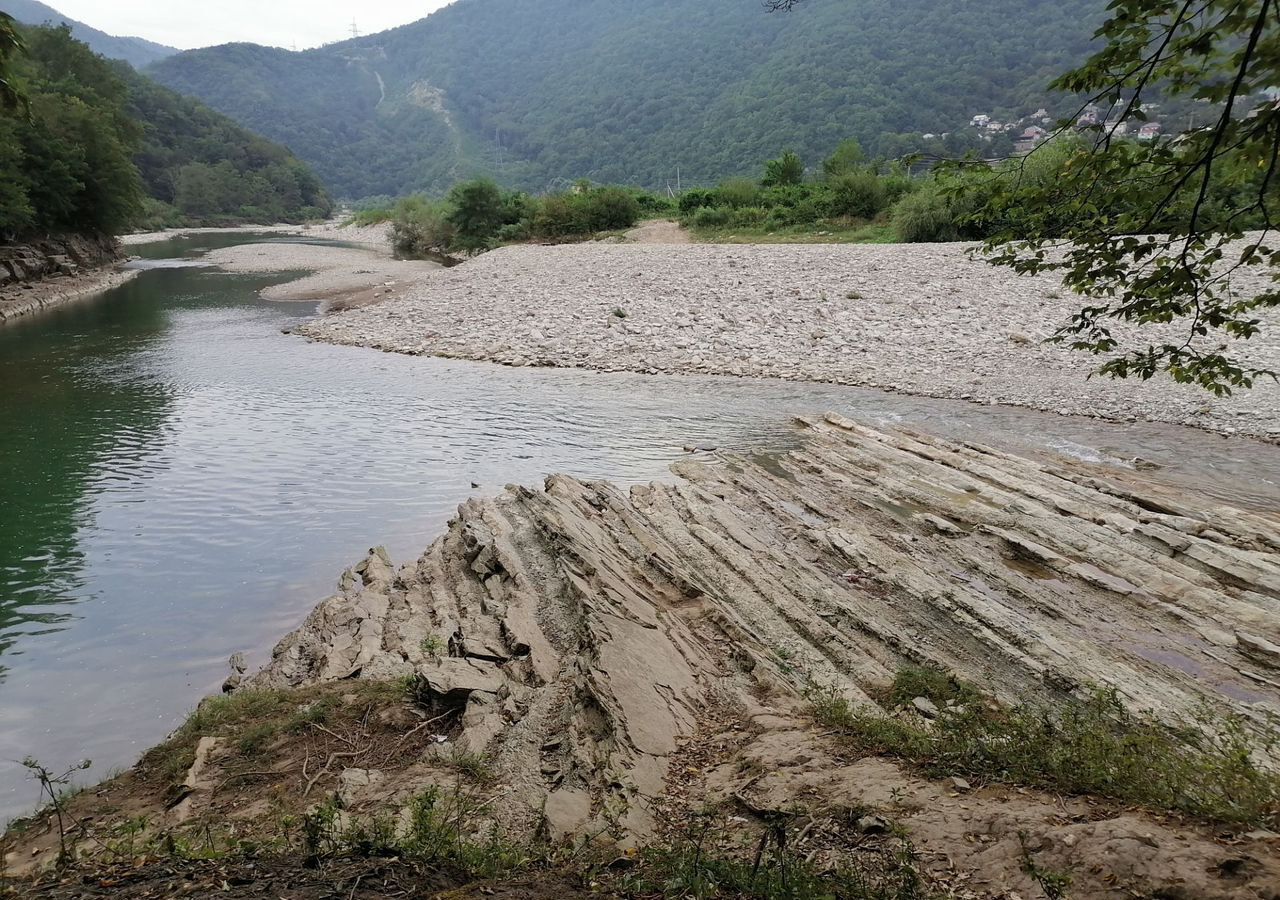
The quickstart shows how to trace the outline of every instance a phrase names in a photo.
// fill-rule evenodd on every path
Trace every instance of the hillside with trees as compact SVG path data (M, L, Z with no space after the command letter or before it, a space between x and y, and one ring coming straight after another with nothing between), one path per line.
M339 195L355 197L443 191L458 181L485 173L507 186L545 192L580 178L655 187L708 183L752 172L759 161L792 148L806 159L823 159L843 140L853 136L874 156L884 135L940 132L962 127L975 112L1014 114L1050 103L1047 86L1053 77L1084 59L1104 10L1103 0L843 0L815 5L798 15L768 15L752 0L669 0L640 4L615 0L461 0L418 22L390 31L300 53L241 44L192 51L165 59L148 70L162 83L196 97L300 154Z
M68 28L33 27L18 31L22 45L9 55L7 80L18 97L0 118L0 239L66 232L114 233L140 226L300 220L328 215L330 203L315 175L286 149L260 138L202 104L152 82L122 62L107 60L73 37Z
M179 52L179 50L138 37L110 35L64 15L57 10L37 0L4 0L3 9L18 22L27 25L69 25L73 36L86 44L95 52L109 59L122 59L138 69Z

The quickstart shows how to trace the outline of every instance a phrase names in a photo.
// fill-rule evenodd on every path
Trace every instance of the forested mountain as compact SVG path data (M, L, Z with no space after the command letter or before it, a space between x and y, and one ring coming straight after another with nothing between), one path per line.
M124 60L139 69L180 51L173 48L137 37L120 37L107 34L63 15L53 8L36 0L0 0L0 9L8 13L19 23L31 25L59 25L65 23L70 26L73 36L85 43L95 52L107 58Z
M669 182L700 183L755 170L760 161L790 147L814 163L847 137L856 137L874 154L882 137L897 132L941 132L965 124L974 113L1028 112L1051 102L1044 88L1053 77L1084 57L1106 0L816 0L789 14L766 14L757 0L460 0L423 20L391 31L299 53L238 43L171 56L149 69L160 82L195 96L297 152L338 193L352 197L442 189L460 178L485 172L512 186L538 190L577 177L661 187Z
M138 225L294 221L328 214L331 205L314 174L286 149L259 137L197 101L181 96L137 73L124 62L106 60L72 37L67 28L27 27L20 33L26 48L10 61L14 82L28 105L0 112L0 240L50 233L87 231L113 233Z

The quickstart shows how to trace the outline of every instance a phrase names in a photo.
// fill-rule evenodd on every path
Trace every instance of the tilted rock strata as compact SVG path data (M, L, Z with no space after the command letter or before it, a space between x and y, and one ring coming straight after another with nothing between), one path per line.
M803 691L811 682L831 686L862 705L905 663L927 663L954 671L1008 702L1060 698L1091 685L1111 685L1130 706L1172 719L1192 717L1206 703L1255 723L1280 710L1279 528L1276 519L1133 487L1083 464L1038 462L918 435L876 432L837 417L806 421L810 438L788 454L679 464L678 482L620 489L555 475L541 491L512 487L497 498L470 501L420 560L397 573L380 550L344 576L339 594L323 603L248 685L285 686L354 678L416 677L421 694L458 715L454 744L486 755L514 802L502 804L508 822L532 827L541 817L560 835L606 828L628 840L658 832L681 756L729 711L751 727L718 739L731 757L777 773L756 784L730 763L705 785L710 795L733 797L751 787L775 796L792 775L840 794L852 790L834 751L803 724ZM1058 848L1066 859L1086 860L1139 825L1117 819ZM1023 825L1007 812L1008 798L970 815L1012 842ZM1057 814L1057 801L1024 799L1026 816L1047 821ZM1140 865L1147 878L1180 849L1172 842ZM402 800L419 787L410 776L398 788Z
M116 286L129 279L135 273L114 271L111 267L125 260L120 244L108 236L70 235L21 244L0 245L0 323Z

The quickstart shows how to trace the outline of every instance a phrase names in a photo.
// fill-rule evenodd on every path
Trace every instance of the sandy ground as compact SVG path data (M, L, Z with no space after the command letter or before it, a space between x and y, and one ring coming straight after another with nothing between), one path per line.
M261 293L265 299L286 301L317 300L324 301L323 312L334 312L399 298L410 285L419 283L441 268L436 262L392 259L386 244L357 247L338 247L314 244L281 242L242 245L213 251L205 258L210 262L229 271L243 273L290 271L306 271L311 273L292 282L267 288Z
M751 376L848 384L1127 421L1143 419L1274 438L1280 437L1280 387L1270 381L1226 400L1165 379L1119 382L1089 377L1099 360L1043 342L1081 305L1051 276L1024 278L969 257L970 245L598 245L516 246L496 250L450 270L435 270L388 302L311 322L301 330L314 339L399 352L527 365L575 367L600 370ZM1280 333L1273 326L1242 346L1242 355L1254 363L1280 371Z
M669 220L653 220L644 222L624 235L627 240L634 243L651 244L687 244L694 242L689 233L676 222Z
M319 239L334 240L352 243L365 244L381 248L387 246L388 226L384 224L363 227L345 226L336 220L318 225L253 225L228 228L198 228L172 229L123 235L119 239L124 246L133 246L166 240L174 237L187 235L240 233L296 235Z

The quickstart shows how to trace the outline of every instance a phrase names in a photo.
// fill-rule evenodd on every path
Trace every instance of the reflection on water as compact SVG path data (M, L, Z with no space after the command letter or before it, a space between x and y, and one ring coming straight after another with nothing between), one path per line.
M341 569L381 542L402 562L426 546L463 499L514 482L535 483L554 470L630 483L660 477L687 444L777 452L797 439L789 414L830 409L874 422L900 422L984 442L1064 449L1105 460L1141 455L1227 500L1274 501L1280 481L1280 450L1155 426L1118 426L836 387L712 378L655 378L555 370L526 370L390 355L305 342L280 330L313 310L311 304L264 304L254 297L265 281L200 268L160 267L105 296L0 330L0 699L0 817L28 809L36 795L12 761L32 753L53 767L88 756L98 775L131 761L222 680L228 655L244 649L258 659L330 589ZM155 259L245 239L222 234L146 248Z

